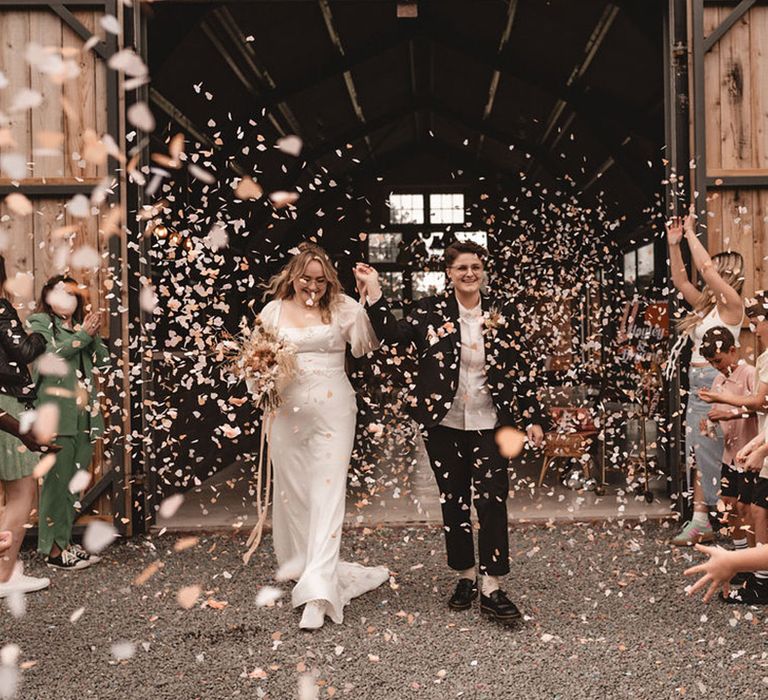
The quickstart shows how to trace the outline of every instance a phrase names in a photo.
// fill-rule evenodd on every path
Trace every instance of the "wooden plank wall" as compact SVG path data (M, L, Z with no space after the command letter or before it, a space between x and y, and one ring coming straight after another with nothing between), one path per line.
M0 111L10 116L8 132L13 142L0 147L1 152L22 152L29 162L27 177L20 184L20 191L25 193L25 185L44 183L61 184L84 183L95 185L108 174L106 160L98 162L84 158L86 142L94 135L102 136L107 129L106 65L91 51L82 51L84 41L48 9L0 9L0 67L9 81L8 87L0 91ZM33 198L34 212L29 218L16 215L0 200L0 236L3 240L9 276L19 271L33 273L36 300L46 279L65 270L55 255L55 242L65 236L73 249L83 245L93 246L104 255L107 242L99 235L99 217L75 218L65 208L70 196ZM43 74L24 60L25 52L30 41L77 62L80 72L76 78L61 82ZM108 333L108 306L103 287L107 269L93 271L67 270L76 278L90 286L92 303L105 311L101 333ZM35 109L12 113L7 112L13 97L21 88L29 88L42 94L43 103ZM99 25L100 11L73 9L74 16L94 33L104 33ZM110 468L99 445L91 467L94 483ZM106 515L111 513L109 498L103 495L96 504L95 510ZM25 317L30 310L23 307L19 312ZM0 176L0 182L8 184L8 179Z
M716 178L739 175L768 175L768 5L754 7L730 29L705 57L706 168L708 176ZM732 249L741 253L745 260L745 295L752 295L756 289L768 289L768 267L765 262L768 251L768 188L742 188L710 188L708 192L708 242L711 253ZM706 6L704 14L704 35L709 35L734 10L732 6ZM746 328L742 335L745 356L753 361L754 339Z

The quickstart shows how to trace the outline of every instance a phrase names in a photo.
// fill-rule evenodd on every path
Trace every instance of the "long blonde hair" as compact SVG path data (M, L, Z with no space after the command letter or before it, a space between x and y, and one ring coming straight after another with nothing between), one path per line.
M320 311L322 321L326 324L330 323L332 311L343 291L337 272L325 250L315 244L304 242L298 246L298 253L293 256L287 264L264 285L264 299L270 297L276 299L292 299L295 294L293 282L303 274L311 261L319 261L327 282L324 294L316 303L317 307Z
M741 294L744 281L743 269L745 264L742 255L736 252L722 252L711 257L712 264L723 280L737 292ZM689 333L710 313L717 303L717 298L714 292L705 284L701 291L701 296L699 300L693 307L692 311L678 321L677 328L680 333Z

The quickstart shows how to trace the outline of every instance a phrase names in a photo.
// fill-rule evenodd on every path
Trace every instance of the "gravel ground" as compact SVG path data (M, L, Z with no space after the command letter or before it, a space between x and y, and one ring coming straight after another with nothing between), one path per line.
M26 614L14 619L6 608L2 614L2 640L21 647L20 698L68 700L72 698L170 699L223 698L296 698L307 674L315 674L313 686L318 698L579 698L768 697L768 612L685 598L682 572L693 553L666 547L669 530L663 524L587 525L512 530L513 566L506 588L527 616L523 623L512 629L480 618L478 609L455 614L444 605L455 580L445 567L442 539L439 529L385 529L347 532L343 547L347 559L387 564L394 573L389 584L351 603L342 626L328 622L322 630L309 634L298 629L299 612L290 608L287 595L272 607L256 607L256 594L264 584L290 590L272 579L274 563L269 537L247 568L240 563L244 539L224 536L201 537L196 544L175 552L178 537L143 538L111 546L100 565L79 573L54 572L51 590L28 596ZM176 599L179 589L196 584L203 588L193 608L182 609ZM146 583L136 585L134 578L154 562L163 565ZM35 557L27 564L30 574L44 571Z

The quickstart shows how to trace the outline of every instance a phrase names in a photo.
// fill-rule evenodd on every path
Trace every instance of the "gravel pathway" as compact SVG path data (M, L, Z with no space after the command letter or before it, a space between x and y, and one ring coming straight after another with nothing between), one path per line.
M768 696L768 612L685 598L682 572L693 553L666 547L667 527L654 523L603 526L591 524L513 530L514 561L506 589L527 615L525 622L512 630L480 618L477 610L454 614L444 604L455 580L446 568L439 529L386 529L347 532L343 548L347 559L387 564L394 574L389 584L351 603L343 627L329 623L318 633L301 633L287 595L271 607L256 607L256 594L263 585L289 588L272 580L274 562L268 538L247 568L241 564L242 537L210 536L193 541L163 536L112 545L101 564L81 573L54 572L51 590L28 596L26 613L14 619L7 608L2 613L2 641L20 645L21 676L18 697L37 700L83 698L153 699L298 698L303 684L302 698L348 697L357 699L426 698L764 698ZM187 610L176 601L180 588L201 585L200 598ZM162 564L143 585L133 581L143 571L147 575ZM38 559L27 564L31 573L43 571Z

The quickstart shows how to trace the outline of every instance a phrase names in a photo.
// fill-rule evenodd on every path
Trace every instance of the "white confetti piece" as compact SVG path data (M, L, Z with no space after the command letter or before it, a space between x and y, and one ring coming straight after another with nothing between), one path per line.
M33 478L38 479L42 478L52 469L55 464L57 454L51 453L43 457L34 468L32 474Z
M108 63L110 68L124 72L127 75L134 77L142 77L148 75L148 69L140 57L132 49L124 49L117 52L110 57Z
M26 614L27 606L26 596L21 591L13 591L6 597L6 601L9 611L13 617L17 619L21 618Z
M101 264L101 258L97 250L91 246L84 245L79 247L71 254L70 263L73 268L81 270L98 270Z
M85 218L91 215L91 206L89 198L82 194L76 194L67 202L66 207L70 215L79 218Z
M78 469L70 481L68 486L70 493L77 494L87 488L91 481L91 476L87 469Z
M37 91L25 88L18 91L14 96L8 111L11 113L15 113L35 108L41 105L43 101L42 95Z
M229 237L227 231L223 228L219 226L213 226L206 237L205 240L206 245L213 251L217 251L227 247L229 242Z
M175 515L179 508L184 503L184 494L178 493L170 496L161 502L158 512L159 517L164 519L171 518Z
M130 123L137 128L145 132L152 132L155 128L155 118L146 103L139 102L132 105L127 111L127 118Z
M81 618L85 611L85 607L80 607L74 611L70 616L69 621L73 624L77 622Z
M121 34L121 29L120 24L118 20L115 16L108 14L104 14L100 20L100 24L105 31L112 34L117 35Z
M176 598L178 605L184 609L190 609L195 605L200 595L202 590L199 585L192 585L190 586L182 587L177 593Z
M36 366L39 373L43 375L50 376L65 377L68 372L68 365L66 360L62 357L54 353L46 353L37 360Z
M282 597L283 593L280 589L270 586L263 586L258 592L256 598L256 607L271 607Z
M11 211L13 213L19 216L27 216L33 213L33 206L31 201L24 195L21 193L15 192L8 195L4 200L6 205Z
M120 641L111 645L111 655L118 661L128 660L134 656L136 651L135 643L128 641Z
M290 205L294 203L298 200L299 196L297 192L281 191L276 191L268 195L274 207L279 209Z
M289 135L279 139L276 144L278 149L287 154L297 157L299 156L303 147L303 142L301 138L295 135Z
M217 178L212 173L190 162L188 169L191 175L202 182L211 185L215 184Z
M77 309L77 299L75 295L71 293L63 283L59 283L47 294L46 301L56 313L63 316L70 315Z
M159 300L154 288L152 285L143 285L140 292L139 301L141 309L148 313L154 314L160 311L159 306Z
M83 537L83 546L89 553L98 554L111 544L115 540L118 535L116 528L110 523L99 520L94 520L88 524Z
M27 170L27 163L26 159L22 154L14 153L4 153L0 155L0 171L13 180L19 180L25 177Z
M39 443L44 444L48 444L52 442L57 432L59 421L59 408L57 404L50 402L40 405L36 412L35 419L31 429L34 436Z
M21 300L29 300L33 298L34 294L34 277L32 273L28 272L18 272L7 280L5 286L7 292Z

